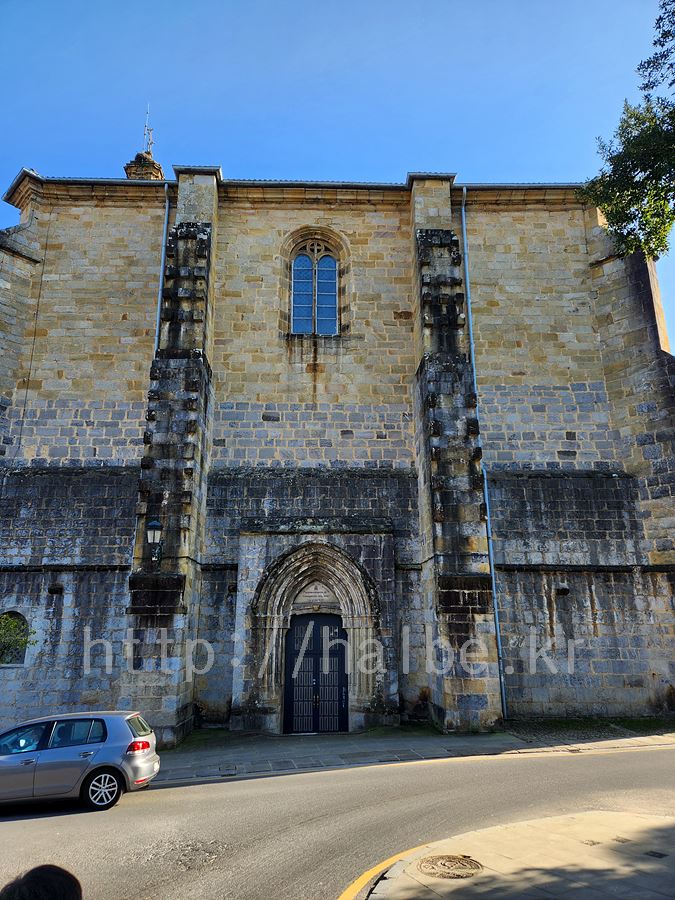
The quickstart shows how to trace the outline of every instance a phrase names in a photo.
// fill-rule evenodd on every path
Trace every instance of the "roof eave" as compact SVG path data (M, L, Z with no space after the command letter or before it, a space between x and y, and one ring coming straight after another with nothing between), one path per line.
M131 186L143 186L162 187L166 184L175 185L180 174L207 174L215 177L217 183L223 187L281 187L318 189L399 191L412 189L413 182L417 180L433 180L449 182L453 190L482 191L577 191L582 185L576 182L550 183L456 183L456 173L411 172L404 183L343 182L248 179L223 179L220 167L210 166L173 166L177 180L131 180L123 178L44 177L31 168L22 168L11 183L1 199L21 210L21 188L27 180L41 186L52 184Z
M34 170L23 167L13 180L3 195L2 200L17 208L21 208L14 201L15 195L25 179L31 179L41 184L44 183L45 178Z
M563 182L559 183L553 182L516 182L514 183L455 183L452 187L462 190L465 186L467 190L521 190L528 189L535 190L540 189L578 190L582 187L582 183L578 182Z

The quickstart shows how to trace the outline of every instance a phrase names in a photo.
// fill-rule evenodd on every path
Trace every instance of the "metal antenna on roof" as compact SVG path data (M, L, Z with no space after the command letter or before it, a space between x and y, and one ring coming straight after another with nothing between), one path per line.
M148 102L147 106L145 123L144 128L143 152L152 156L152 147L154 143L153 132L153 128L149 126L150 106Z

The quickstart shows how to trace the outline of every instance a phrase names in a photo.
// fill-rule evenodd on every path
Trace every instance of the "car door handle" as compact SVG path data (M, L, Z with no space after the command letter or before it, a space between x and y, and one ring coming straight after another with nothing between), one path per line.
M20 764L20 765L25 766L31 765L35 763L37 761L34 759L30 759L28 760L22 760Z
M86 758L91 757L95 754L94 753L93 751L84 751L78 755L82 758Z

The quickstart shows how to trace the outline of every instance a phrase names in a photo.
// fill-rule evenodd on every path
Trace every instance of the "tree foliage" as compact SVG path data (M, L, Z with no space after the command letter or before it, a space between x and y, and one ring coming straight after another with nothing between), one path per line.
M10 613L0 615L0 664L16 663L23 659L26 648L35 642L31 639L33 634L23 617Z
M625 103L621 121L611 141L598 140L599 151L604 163L599 175L587 182L580 193L584 201L600 207L606 218L609 232L615 240L617 251L621 256L641 248L648 257L657 258L668 250L668 235L675 221L675 101L673 96L675 84L675 0L661 0L659 16L655 24L654 54L639 65L638 72L642 78L643 102L636 105ZM654 96L654 92L663 86L671 96Z
M672 91L675 87L675 2L671 0L661 0L659 7L660 11L655 23L655 30L656 34L653 44L655 51L652 56L640 63L637 68L638 73L642 78L641 89L648 98L657 88L663 86Z

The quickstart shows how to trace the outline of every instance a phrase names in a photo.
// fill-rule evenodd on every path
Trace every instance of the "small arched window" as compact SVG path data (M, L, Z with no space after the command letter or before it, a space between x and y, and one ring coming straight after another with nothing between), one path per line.
M26 650L29 643L30 631L27 621L20 613L12 611L0 615L0 665L22 665L25 661Z
M338 266L336 257L323 241L310 240L298 248L292 263L291 318L291 333L296 334L312 334L328 336L338 334Z

